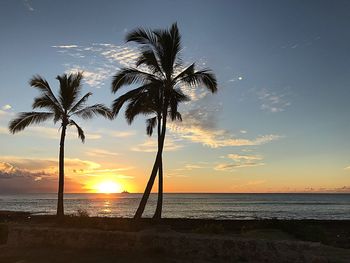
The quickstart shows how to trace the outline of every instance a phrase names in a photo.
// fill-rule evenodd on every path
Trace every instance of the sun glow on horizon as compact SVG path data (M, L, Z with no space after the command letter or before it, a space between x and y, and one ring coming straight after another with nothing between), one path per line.
M119 183L112 181L104 181L96 185L96 189L95 187L97 193L103 193L107 194L114 193L121 193L123 189L121 185Z

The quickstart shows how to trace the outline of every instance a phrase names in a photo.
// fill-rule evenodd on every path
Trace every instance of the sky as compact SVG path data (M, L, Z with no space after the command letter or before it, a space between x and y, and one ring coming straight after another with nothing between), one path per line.
M60 127L52 122L34 126L12 136L8 131L8 124L19 112L30 111L32 102L38 91L30 87L28 81L36 73L47 79L54 91L58 89L57 75L84 70L84 92L92 92L89 103L103 103L109 107L113 100L131 88L125 87L116 94L111 93L111 78L122 67L133 66L139 51L136 44L125 43L125 35L132 30L139 27L155 29L168 27L177 21L182 37L182 57L186 66L195 61L197 69L210 68L218 78L218 93L213 95L201 87L184 90L193 99L180 107L184 122L169 123L164 154L164 192L350 192L350 51L350 2L341 0L279 1L208 1L202 0L96 1L0 0L0 144L0 193L29 193L57 191L58 158ZM66 192L95 192L101 190L101 185L115 186L118 191L143 192L155 160L156 140L146 135L144 116L138 117L132 125L128 125L122 112L114 121L98 118L89 121L75 120L85 129L86 141L83 145L72 127L67 134L65 160Z

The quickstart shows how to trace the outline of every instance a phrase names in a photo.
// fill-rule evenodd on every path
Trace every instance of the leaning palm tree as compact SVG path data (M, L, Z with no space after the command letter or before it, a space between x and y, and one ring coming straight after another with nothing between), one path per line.
M133 94L133 91L126 93L115 100L113 104L113 111L116 116L124 103L127 102L125 113L125 117L130 125L136 116L140 114L146 115L150 118L146 119L146 131L147 135L152 136L154 128L157 126L158 148L161 144L160 139L161 139L162 119L162 98L159 86L150 84L145 87L145 92L141 92L137 94ZM181 90L173 89L168 96L174 107L169 109L168 116L173 121L177 120L182 121L181 114L177 111L179 103L190 100L190 98L181 92ZM158 193L157 211L154 216L154 218L158 218L161 216L163 195L163 176L162 155L160 155L158 160L156 157L156 163L154 165L154 169L158 169L159 174ZM162 152L162 148L157 150ZM149 115L154 115L150 117L149 116Z
M114 77L112 84L112 92L116 93L123 85L139 84L139 87L130 91L116 99L113 104L113 112L116 116L124 103L129 102L126 112L126 117L130 108L139 107L139 113L149 114L149 109L144 110L140 109L146 104L139 103L141 98L143 98L147 95L150 100L159 100L156 112L156 119L152 118L147 120L147 127L152 128L158 124L158 150L151 174L144 193L134 217L137 219L141 217L144 210L155 180L158 171L159 169L159 187L157 207L153 218L161 218L162 206L163 172L162 161L162 156L166 132L167 123L169 115L173 119L181 118L177 109L180 102L188 98L181 92L181 87L196 86L203 85L213 93L217 92L217 82L213 73L207 69L195 71L195 63L185 68L180 58L181 46L181 37L176 23L166 30L147 30L140 28L133 31L127 35L126 42L135 42L141 46L141 53L136 63L136 67L122 68Z
M58 191L57 214L58 217L63 217L64 215L63 197L64 191L64 147L67 127L74 126L77 128L78 136L84 143L85 139L85 135L83 130L71 117L80 117L84 119L89 119L96 115L101 115L107 118L111 118L110 110L102 104L97 104L90 106L86 106L87 98L93 94L89 92L80 98L82 87L81 81L83 76L81 71L80 73L68 75L64 74L56 78L60 84L58 97L55 96L47 81L38 75L33 77L29 82L31 86L38 89L41 94L35 98L32 107L33 109L42 108L46 109L46 112L35 112L37 111L19 113L18 117L12 120L9 124L9 131L14 134L23 130L28 126L43 122L52 118L54 123L60 122L61 133L59 155L59 184Z

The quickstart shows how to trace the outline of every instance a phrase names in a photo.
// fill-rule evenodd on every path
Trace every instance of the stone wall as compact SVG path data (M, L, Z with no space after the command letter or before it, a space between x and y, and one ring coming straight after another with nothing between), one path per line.
M313 243L296 241L274 241L250 239L238 238L223 236L191 234L179 233L169 231L161 233L155 231L129 232L108 231L84 229L69 229L40 227L18 226L10 226L7 245L11 247L44 247L79 249L91 249L120 251L124 253L165 253L179 259L193 260L193 262L291 262L295 263L300 262L329 262L319 255L321 245Z

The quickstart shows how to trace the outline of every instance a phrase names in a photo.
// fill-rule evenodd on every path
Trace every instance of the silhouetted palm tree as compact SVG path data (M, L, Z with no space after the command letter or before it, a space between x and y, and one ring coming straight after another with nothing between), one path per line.
M165 138L167 121L168 115L173 120L177 119L181 120L181 116L178 112L178 104L188 99L181 91L181 86L197 86L202 85L209 89L213 93L217 91L217 83L214 74L208 69L196 71L194 63L185 69L179 56L181 49L181 38L176 22L167 30L147 30L140 28L133 31L127 35L126 42L135 42L141 45L141 52L136 64L136 68L122 68L114 77L112 85L112 92L117 92L122 86L137 83L141 86L126 93L115 100L112 107L114 115L118 114L120 109L124 103L129 102L125 114L130 124L130 116L136 116L131 112L136 113L150 114L151 109L155 112L157 116L147 120L147 130L152 130L158 123L158 149L156 159L147 185L139 206L135 214L134 218L139 218L141 217L152 189L157 172L159 169L159 186L157 207L153 218L161 218L162 207L163 179L162 156Z
M38 89L41 94L35 98L32 107L33 109L42 108L47 109L47 112L25 112L19 113L18 117L12 120L9 124L9 131L14 134L26 128L27 126L43 122L52 118L54 123L61 122L61 132L59 156L59 182L58 193L57 216L62 217L64 214L63 198L64 188L64 146L66 134L66 130L68 126L75 126L78 132L78 136L84 143L85 139L84 131L71 117L80 117L84 119L89 119L96 115L101 115L107 118L111 117L110 109L101 104L97 104L90 106L86 106L85 104L88 98L92 93L87 93L82 97L80 98L82 88L81 81L83 76L81 72L76 74L71 74L68 76L64 74L56 78L60 83L58 98L53 93L47 81L40 76L34 76L29 82L31 86Z

